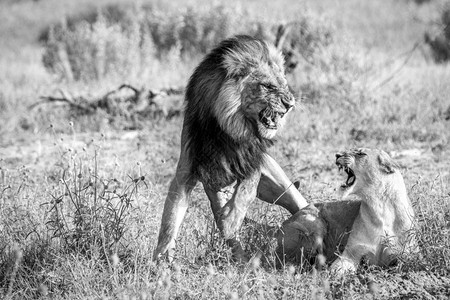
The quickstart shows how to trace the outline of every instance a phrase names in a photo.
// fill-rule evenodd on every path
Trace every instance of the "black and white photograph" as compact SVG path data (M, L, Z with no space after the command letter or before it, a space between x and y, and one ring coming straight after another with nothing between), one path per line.
M6 0L0 0L0 299L148 300L153 299L381 299L450 299L450 0Z

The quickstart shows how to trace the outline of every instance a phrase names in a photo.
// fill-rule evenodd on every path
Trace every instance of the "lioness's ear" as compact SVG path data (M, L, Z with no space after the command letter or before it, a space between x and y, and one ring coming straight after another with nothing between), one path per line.
M381 150L378 156L378 161L380 165L380 170L385 173L387 174L391 174L395 172L395 170L399 168L399 166L386 152L382 151Z

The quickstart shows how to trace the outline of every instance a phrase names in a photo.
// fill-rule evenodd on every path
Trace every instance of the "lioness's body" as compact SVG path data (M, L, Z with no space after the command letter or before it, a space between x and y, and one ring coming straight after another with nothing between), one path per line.
M344 199L351 195L355 195L360 200L345 200L312 204L301 210L284 222L278 237L278 254L284 253L288 259L298 260L302 254L313 255L320 253L326 256L328 261L335 260L330 269L339 273L355 270L363 256L367 257L369 263L386 267L396 260L399 254L416 251L416 243L412 233L414 218L414 212L406 191L405 184L396 164L386 153L380 150L359 149L336 154L338 167L345 169L348 175L347 182L341 186L342 195Z
M281 205L293 213L307 205L306 201L292 184L280 167L267 153L267 149L272 145L274 137L285 121L285 114L289 112L295 101L288 88L284 73L283 58L278 50L264 42L247 36L238 36L224 41L207 55L194 72L189 81L186 92L186 106L181 141L181 151L175 177L171 183L164 207L157 247L154 254L154 259L168 253L171 260L179 227L187 210L190 193L198 181L202 183L209 199L215 219L226 240L239 252L239 243L236 235L251 202L256 196L265 201Z
M278 244L277 250L277 254L281 261L287 261L297 263L315 258L317 254L321 254L325 256L328 262L334 261L344 250L351 232L353 224L359 212L361 202L352 200L343 200L341 201L334 201L317 203L313 203L302 209L285 221L276 235Z
M367 257L369 263L386 267L395 261L399 254L412 252L416 250L416 244L412 232L414 225L414 212L410 201L408 197L405 185L397 164L384 151L368 149L358 149L336 154L337 164L342 167L352 170L356 178L351 186L342 185L343 199L353 194L359 198L361 202L359 213L356 217L344 251L340 257L332 264L332 269L341 273L347 271L354 271L363 256Z

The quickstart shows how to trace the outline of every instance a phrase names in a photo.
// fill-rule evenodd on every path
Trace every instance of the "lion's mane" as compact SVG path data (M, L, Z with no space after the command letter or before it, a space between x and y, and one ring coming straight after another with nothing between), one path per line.
M265 139L259 135L254 122L245 116L240 107L241 103L241 93L244 87L240 82L263 64L275 68L279 72L283 72L283 60L280 54L262 41L248 36L237 36L224 41L208 54L195 70L188 83L186 93L185 124L188 152L192 160L193 173L205 185L215 190L245 178L261 168L263 157L269 147L273 144L273 140Z

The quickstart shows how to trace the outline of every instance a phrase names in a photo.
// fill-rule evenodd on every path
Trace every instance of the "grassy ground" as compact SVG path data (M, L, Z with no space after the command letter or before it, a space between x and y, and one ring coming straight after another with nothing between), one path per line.
M273 241L266 237L264 229L247 226L243 229L245 247L256 258L248 265L240 266L230 261L230 254L216 230L206 197L199 185L194 191L190 207L178 239L176 264L156 266L152 261L164 198L178 158L182 118L155 122L148 120L140 130L122 131L111 125L104 116L82 117L68 113L67 108L45 105L33 110L27 108L42 95L54 94L59 87L75 94L99 94L125 81L148 88L184 85L199 58L155 61L145 76L119 77L87 82L63 82L47 72L41 61L43 50L37 40L41 30L68 14L73 15L93 8L90 1L49 0L0 2L0 52L0 297L11 299L165 299L255 299L447 299L450 295L450 100L450 69L448 65L436 65L431 62L425 46L421 44L412 51L416 42L421 42L424 32L438 18L443 1L435 1L419 6L412 1L273 1L262 4L258 1L226 1L224 6L235 7L253 17L268 20L294 20L306 10L334 28L334 43L321 54L319 64L328 68L305 64L289 77L289 82L297 92L303 91L303 100L290 117L287 129L271 152L292 180L300 180L302 193L312 202L336 199L335 190L340 180L332 159L336 151L354 146L378 147L387 151L399 162L417 215L417 235L421 249L420 256L407 259L394 269L361 268L357 274L340 279L333 278L326 270L318 272L304 266L274 267ZM289 216L283 209L256 201L249 217L263 224L278 225ZM179 9L176 4L168 6L161 1L152 1L156 5L171 10ZM101 0L97 5L120 1ZM206 6L208 1L199 1L198 7Z

